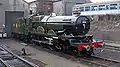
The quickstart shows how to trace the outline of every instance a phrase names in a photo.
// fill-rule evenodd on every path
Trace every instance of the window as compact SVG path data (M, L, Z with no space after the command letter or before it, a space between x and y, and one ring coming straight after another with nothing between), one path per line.
M76 8L77 11L79 8Z
M120 3L119 5L119 10L120 8Z
M105 10L106 9L105 5L99 5L99 10Z
M86 6L85 9L85 11L90 11L90 6Z
M109 5L106 5L106 10L109 10Z
M97 6L92 6L91 9L93 11L97 11L98 7L97 9Z
M84 11L84 7L79 7L80 12L81 11Z
M110 4L110 9L117 9L117 4Z
M16 28L18 28L18 23L16 23Z
M120 8L120 3L119 5L119 10Z
M13 27L16 28L16 26L17 25L13 24Z

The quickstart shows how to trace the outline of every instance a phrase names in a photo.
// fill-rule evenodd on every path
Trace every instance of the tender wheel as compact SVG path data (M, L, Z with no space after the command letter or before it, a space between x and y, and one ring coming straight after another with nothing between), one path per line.
M48 31L48 35L56 35L55 31L51 29L51 30Z
M42 26L38 26L37 28L37 32L43 34L44 34L45 30Z

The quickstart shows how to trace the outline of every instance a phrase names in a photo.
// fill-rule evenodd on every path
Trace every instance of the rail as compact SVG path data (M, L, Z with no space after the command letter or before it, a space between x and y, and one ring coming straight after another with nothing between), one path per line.
M0 62L1 60L2 64L3 62L6 67L14 67L12 66L16 67L18 66L21 67L39 67L39 66L26 60L19 56L15 54L4 45L1 45L0 48L0 59L1 57Z

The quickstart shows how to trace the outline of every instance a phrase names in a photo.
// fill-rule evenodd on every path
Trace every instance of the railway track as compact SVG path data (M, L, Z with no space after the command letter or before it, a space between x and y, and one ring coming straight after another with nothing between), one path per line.
M0 67L8 67L8 66L0 57Z
M93 56L89 57L84 57L74 58L70 59L73 61L77 61L77 62L85 64L91 67L112 67L116 66L119 67L120 65L120 61L107 58L96 56ZM119 65L118 66L118 64L119 64Z
M92 56L90 57L85 57L73 58L70 60L75 61L76 61L80 63L82 63L91 67L113 67L118 65L118 67L120 66L117 64L120 64L120 61L107 58L96 56Z
M36 65L18 56L10 51L5 45L1 45L0 48L0 65L3 65L1 66L0 67L40 67Z
M92 56L93 58L100 59L101 60L100 64L102 61L103 65L104 63L106 67L112 67L112 66L120 64L120 61L111 59L109 58L102 57L96 56ZM107 63L103 62L102 60L107 61L105 62L109 62Z
M82 57L76 58L68 54L54 51L50 51L49 49L45 48L41 48L39 45L39 48L37 44L36 46L34 45L30 45L33 47L38 49L42 51L47 51L45 52L51 53L55 55L57 55L66 59L74 61L80 63L82 63L91 67L114 67L114 65L118 65L120 63L120 61L115 60L107 58L96 56L95 55L88 58L84 57ZM1 52L1 48L0 50ZM25 67L24 65L23 67ZM5 50L6 50L6 49L5 48ZM8 51L9 51L9 50L8 49ZM32 67L33 67L33 66L32 65ZM119 67L120 66L118 66L118 67Z
M106 44L104 48L107 49L113 50L120 51L120 47L113 46L107 45Z
M51 53L55 55L58 55L59 56L67 59L70 60L80 63L82 63L89 66L94 67L114 67L114 65L116 65L120 64L120 61L115 60L107 58L96 56L94 55L90 57L82 57L76 58L68 54L54 51L50 51L49 49L45 49L44 47L44 49L40 47L36 46L36 47L34 46L36 45L32 46L33 47L38 49L42 51L45 51Z
M89 65L92 65L96 67L114 67L114 66L119 64L120 62L120 61L114 60L107 58L95 56L91 56L90 58L79 58L80 61L83 61L88 62Z

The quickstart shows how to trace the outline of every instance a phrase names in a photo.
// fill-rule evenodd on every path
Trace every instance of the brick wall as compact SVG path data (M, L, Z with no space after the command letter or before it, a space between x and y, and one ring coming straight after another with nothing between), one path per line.
M42 14L48 15L53 12L53 3L51 2L39 2L37 5L37 13Z

